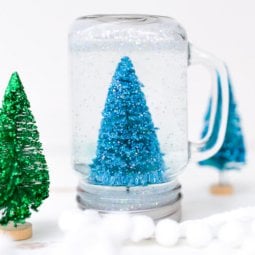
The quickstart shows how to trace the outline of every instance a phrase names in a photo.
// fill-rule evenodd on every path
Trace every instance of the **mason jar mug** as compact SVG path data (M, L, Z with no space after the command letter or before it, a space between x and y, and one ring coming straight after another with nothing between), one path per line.
M186 166L190 159L201 160L208 158L218 151L223 141L226 127L228 108L228 85L226 68L220 60L196 48L188 42L185 30L173 19L168 17L149 15L93 15L77 19L72 26L69 35L69 41L72 97L73 141L73 167L81 174L77 195L77 200L81 208L90 208L98 210L102 213L124 211L147 214L156 219L169 216L178 219L180 214L181 189L177 179L179 174ZM211 71L213 88L211 115L207 133L201 141L192 142L188 140L187 105L187 72L188 66L194 64L203 64ZM220 128L214 128L215 116L219 98L219 91L222 96L221 103L221 120Z

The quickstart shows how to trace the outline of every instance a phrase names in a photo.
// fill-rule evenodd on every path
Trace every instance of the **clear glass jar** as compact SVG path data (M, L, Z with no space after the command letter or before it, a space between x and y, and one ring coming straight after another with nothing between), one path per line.
M74 169L81 173L82 178L78 190L78 200L81 208L93 208L104 212L113 211L120 211L151 212L155 218L168 216L172 210L168 207L180 202L180 187L177 181L177 176L186 166L191 156L199 160L207 158L216 153L222 143L226 126L226 119L228 108L228 90L226 69L223 63L217 59L195 48L188 42L185 30L174 20L168 17L148 15L95 15L80 18L74 22L69 35L69 43L71 63L71 74L73 121L73 159ZM201 141L195 142L188 141L187 106L187 69L189 64L203 64L213 71L212 79L214 84L211 119L207 135ZM214 123L217 101L217 89L221 91L223 97L221 126L217 139L212 138L215 132ZM220 87L217 86L216 75L220 76Z

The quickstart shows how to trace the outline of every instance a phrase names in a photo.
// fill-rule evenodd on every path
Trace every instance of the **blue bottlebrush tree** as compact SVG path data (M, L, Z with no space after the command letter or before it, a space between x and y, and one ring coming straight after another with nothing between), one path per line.
M123 57L120 61L118 65L109 88L107 97L102 115L101 128L100 126L96 155L90 167L89 181L93 184L115 186L133 186L155 184L164 182L164 178L165 166L162 152L161 152L155 128L146 101L145 96L141 89L143 86L138 79L131 61L129 57Z
M229 110L227 126L225 137L223 144L219 151L213 156L205 161L199 162L200 165L205 166L211 166L219 170L221 174L225 171L232 170L237 170L241 168L241 166L245 164L246 160L246 153L243 135L241 127L240 118L237 109L236 103L234 98L231 79L228 73L229 95ZM205 117L205 125L202 134L203 138L207 132L211 110L211 98L210 100L208 110ZM216 129L214 133L216 134L219 127L220 118L221 118L220 112L222 96L219 92L219 100L218 109L216 113ZM218 84L220 84L220 79L218 76Z

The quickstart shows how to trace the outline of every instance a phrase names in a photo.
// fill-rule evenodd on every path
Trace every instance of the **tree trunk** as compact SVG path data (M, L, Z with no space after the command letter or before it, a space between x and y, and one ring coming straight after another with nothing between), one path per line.
M219 185L222 186L229 185L228 179L225 171L220 171L219 174Z

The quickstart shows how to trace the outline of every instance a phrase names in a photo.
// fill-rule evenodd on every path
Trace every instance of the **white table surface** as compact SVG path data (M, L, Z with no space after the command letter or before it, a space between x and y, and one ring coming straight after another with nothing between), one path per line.
M251 168L247 167L240 172L231 172L230 179L235 188L235 194L228 197L218 197L210 195L208 188L211 184L217 182L217 172L211 169L201 168L195 165L190 165L183 175L179 178L182 184L183 198L182 204L183 208L183 220L197 219L209 216L213 214L242 207L255 205L255 171ZM31 240L16 242L18 247L18 255L28 255L32 254L39 255L45 254L50 255L49 251L55 245L62 242L64 234L58 229L57 220L62 211L77 208L75 197L75 185L70 183L70 187L52 187L49 198L45 202L38 213L34 213L30 220L33 224L33 236ZM164 248L157 245L153 240L149 240L136 245L132 244L126 245L122 250L122 255L143 255L186 254L190 255L195 254L204 254L202 250L192 248L181 242L176 246L172 248Z

